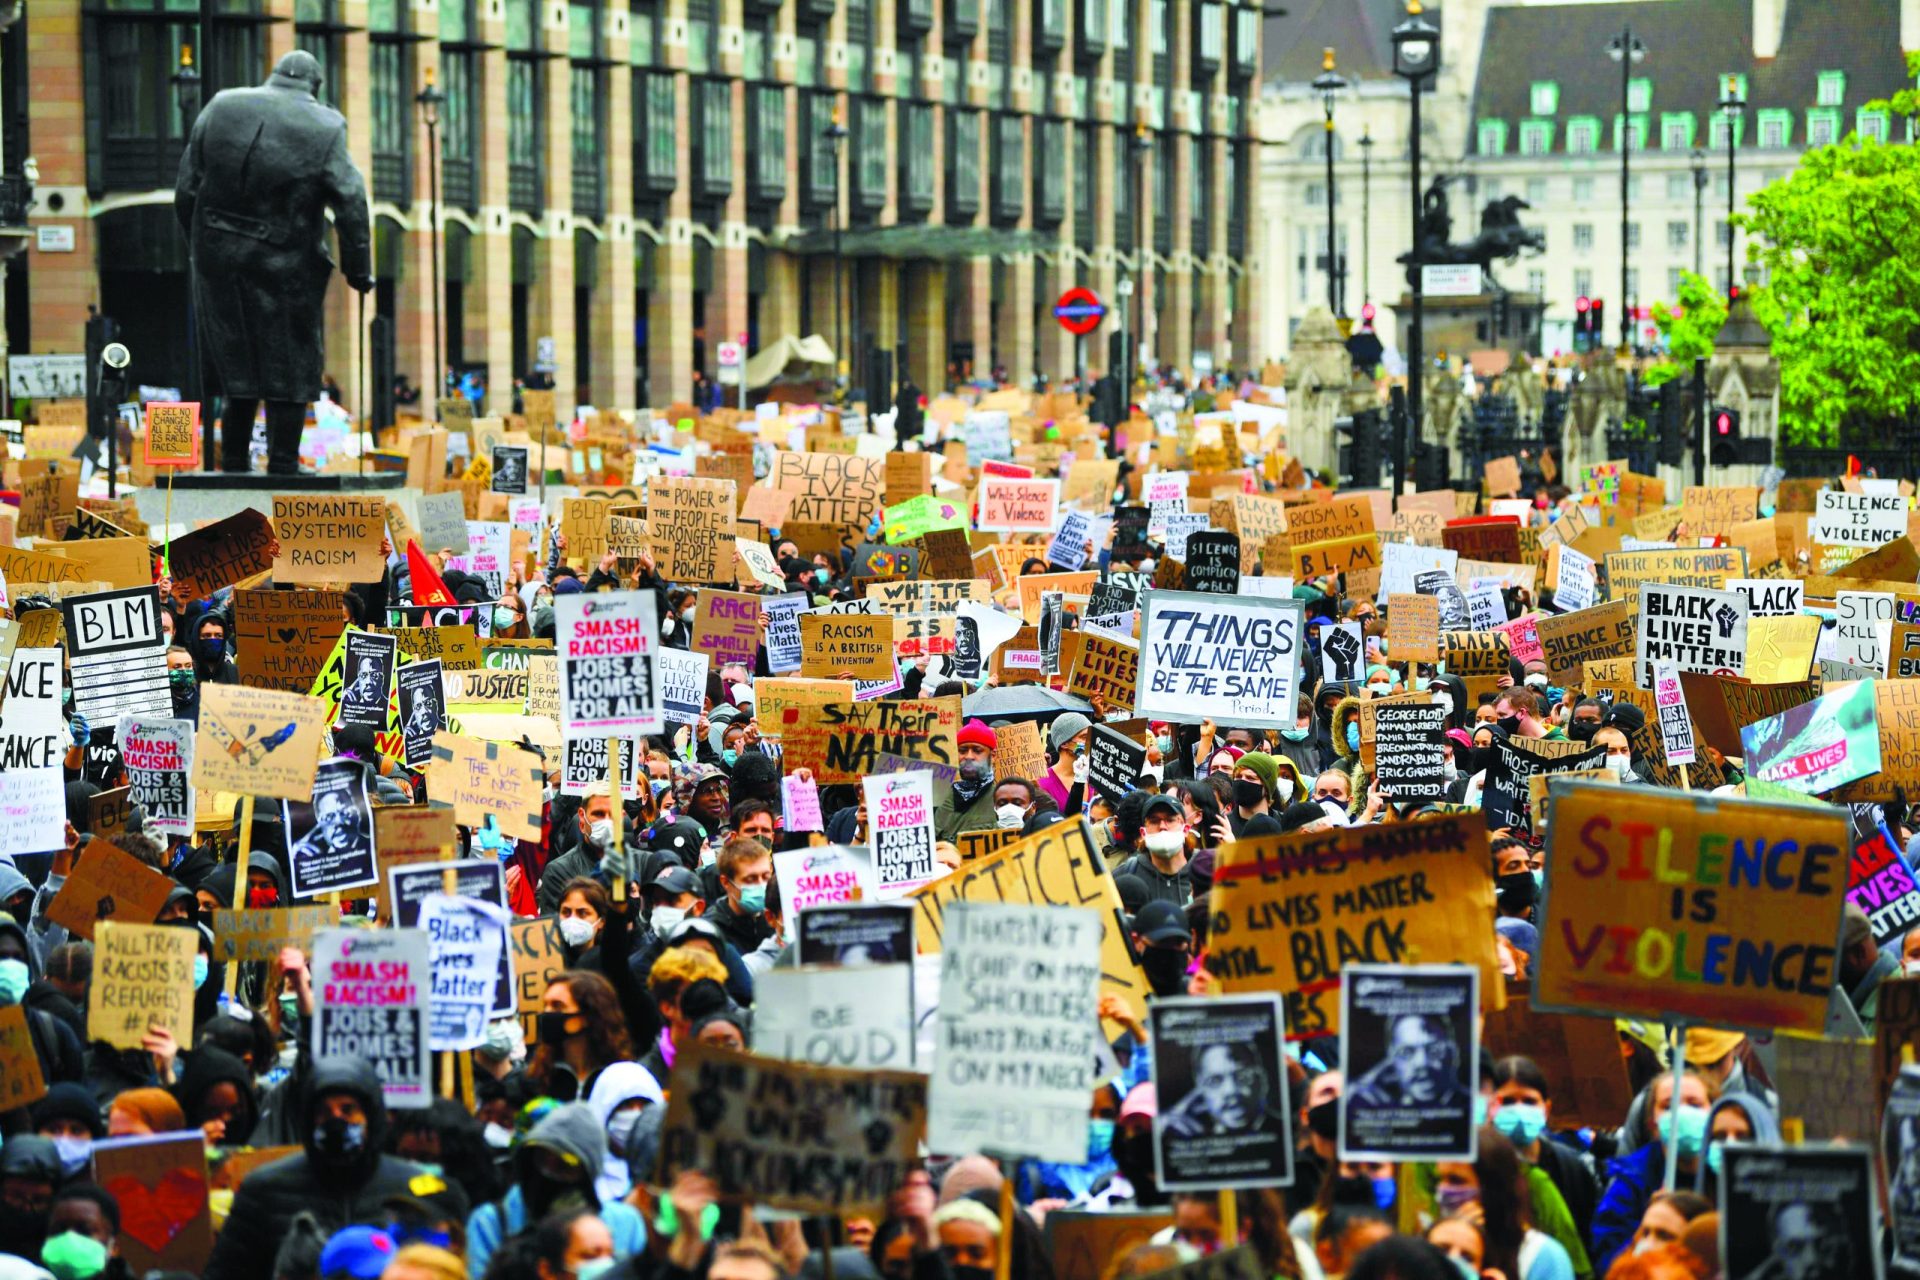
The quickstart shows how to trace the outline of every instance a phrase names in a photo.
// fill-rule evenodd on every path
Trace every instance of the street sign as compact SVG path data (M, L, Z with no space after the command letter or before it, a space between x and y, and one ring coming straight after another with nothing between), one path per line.
M1483 292L1482 269L1477 263L1426 265L1422 267L1422 291L1428 297L1475 297Z
M719 381L728 384L734 383L739 379L741 367L743 363L743 351L740 343L725 341L716 344L716 353L719 370Z
M1092 290L1082 287L1073 287L1064 292L1057 301L1054 308L1056 319L1066 331L1077 336L1083 336L1092 332L1101 324L1107 313L1107 308Z

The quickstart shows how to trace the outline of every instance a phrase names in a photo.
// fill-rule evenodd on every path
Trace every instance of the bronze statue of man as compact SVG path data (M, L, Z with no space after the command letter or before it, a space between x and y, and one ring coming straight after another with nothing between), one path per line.
M175 194L176 217L189 239L197 333L206 387L227 397L222 418L222 470L248 472L252 427L261 402L266 403L270 475L299 475L299 445L309 404L318 396L323 374L323 308L333 264L326 241L326 212L332 210L345 280L361 294L372 288L370 211L364 181L349 156L344 116L316 98L323 78L316 58L302 50L282 56L263 86L220 91L200 112L182 160Z

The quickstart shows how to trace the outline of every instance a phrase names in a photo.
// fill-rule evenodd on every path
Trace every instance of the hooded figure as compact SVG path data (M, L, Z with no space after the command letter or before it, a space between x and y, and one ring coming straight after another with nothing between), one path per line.
M28 1197L46 1204L63 1182L59 1152L53 1140L35 1135L10 1137L0 1152L0 1183L44 1184L44 1198L34 1194ZM34 1211L16 1208L6 1197L0 1197L0 1252L9 1253L21 1258L38 1259L45 1240L48 1217L47 1208Z
M260 1117L252 1076L242 1061L226 1051L203 1044L192 1052L173 1091L190 1126L198 1128L215 1119L222 1122L224 1132L210 1139L222 1146L246 1146Z
M9 917L0 916L0 1007L18 1004L25 1005L28 1031L40 1061L43 1077L48 1082L82 1080L85 1067L83 1044L79 1035L64 1020L40 1006L29 989L37 984L46 995L58 995L41 982L41 966L28 931Z
M238 1188L228 1220L203 1273L204 1280L272 1280L274 1255L298 1211L311 1211L328 1235L352 1222L380 1220L384 1200L407 1193L411 1180L427 1172L422 1166L382 1154L388 1119L378 1079L370 1063L342 1055L315 1061L298 1116L303 1151L254 1170Z
M603 1069L591 1089L587 1102L607 1135L608 1152L596 1182L596 1192L601 1203L613 1203L624 1198L632 1186L629 1164L629 1137L636 1113L629 1104L644 1101L647 1109L664 1108L665 1096L658 1081L648 1069L636 1062L616 1062Z
M505 1237L514 1235L556 1210L574 1204L597 1213L612 1234L615 1258L628 1259L646 1246L646 1227L639 1212L623 1202L602 1203L595 1185L607 1165L606 1134L593 1108L586 1103L570 1103L554 1108L535 1125L514 1153L514 1184L501 1200L477 1208L467 1223L467 1260L470 1275L483 1275L491 1258Z
M1714 1122L1718 1114L1729 1109L1738 1110L1744 1113L1752 1130L1751 1136L1743 1141L1760 1146L1778 1146L1781 1141L1781 1130L1774 1110L1762 1099L1750 1093L1733 1092L1724 1094L1709 1108L1706 1129L1712 1135ZM1695 1190L1712 1199L1716 1198L1718 1167L1722 1158L1714 1153L1721 1144L1710 1139L1707 1156L1700 1161L1695 1174Z

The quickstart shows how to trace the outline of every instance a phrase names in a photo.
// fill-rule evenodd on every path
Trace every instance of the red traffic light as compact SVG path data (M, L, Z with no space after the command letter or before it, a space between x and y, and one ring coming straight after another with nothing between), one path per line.
M1363 322L1370 324L1375 318L1376 314L1376 308L1370 302L1362 305L1360 316Z
M1586 296L1583 295L1576 298L1574 305L1574 309L1579 313L1585 313L1591 308L1591 300Z
M1716 413L1714 422L1716 434L1731 435L1733 418L1731 412L1722 410Z

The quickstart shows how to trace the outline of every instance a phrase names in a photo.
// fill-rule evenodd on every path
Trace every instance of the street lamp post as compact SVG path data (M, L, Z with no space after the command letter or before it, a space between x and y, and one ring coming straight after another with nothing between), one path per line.
M831 146L834 178L833 197L830 214L832 232L835 347L835 368L834 391L838 403L840 385L839 370L851 367L846 357L842 319L842 222L840 214L841 192L841 159L843 146L849 131L842 122L840 110L837 104L825 135Z
M435 68L428 66L424 72L424 85L415 100L428 133L428 171L430 200L430 252L432 299L435 402L445 393L447 372L443 357L443 333L440 234L439 187L440 155L437 140L437 132L446 98L435 82ZM362 405L363 418L368 414L370 406Z
M1335 71L1335 51L1331 47L1323 49L1323 71L1311 83L1311 87L1320 94L1324 110L1327 223L1326 262L1329 310L1336 319L1342 314L1342 274L1338 259L1336 224L1336 200L1334 158L1334 104L1336 95L1348 87L1348 82Z
M1421 209L1420 162L1421 141L1420 102L1422 84L1436 74L1440 59L1439 31L1423 19L1420 0L1408 0L1407 19L1392 30L1393 72L1410 83L1410 128L1409 151L1413 247L1409 270L1411 313L1408 323L1408 424L1402 434L1400 456L1397 462L1396 483L1404 493L1410 476L1413 444L1419 433L1422 419L1422 325L1423 285L1421 277L1420 242Z
M1370 156L1374 143L1368 125L1359 140L1362 160L1363 202L1362 233L1362 285L1363 305L1370 302Z
M1144 334L1144 292L1133 279L1136 274L1145 281L1146 249L1143 242L1143 208L1145 201L1146 160L1153 141L1144 123L1137 125L1130 150L1131 170L1129 177L1130 235L1133 258L1123 290L1123 311L1133 312L1131 325L1123 315L1123 394L1131 404L1138 335Z
M183 137L189 137L201 103L201 75L195 64L193 45L183 44L180 51L178 66L170 78L174 91ZM203 399L197 349L197 320L191 287L186 291L187 327L186 337L187 367L183 384L188 398L196 400ZM213 467L216 415L210 405L202 405L203 458L208 469Z
M1735 230L1733 222L1735 213L1736 163L1736 138L1737 126L1745 106L1737 76L1727 75L1723 84L1724 91L1719 107L1726 122L1727 162L1727 297L1730 303L1738 289L1735 274Z
M1703 150L1696 148L1691 152L1690 163L1694 187L1695 200L1694 237L1694 273L1697 277L1703 273L1703 209L1704 193L1708 182L1707 167L1707 156Z
M1635 37L1629 26L1607 44L1607 55L1621 65L1621 125L1619 139L1620 162L1621 239L1621 344L1624 352L1632 351L1635 322L1634 311L1629 293L1629 233L1630 219L1629 174L1632 136L1631 83L1633 67L1645 59L1647 51L1644 43Z

